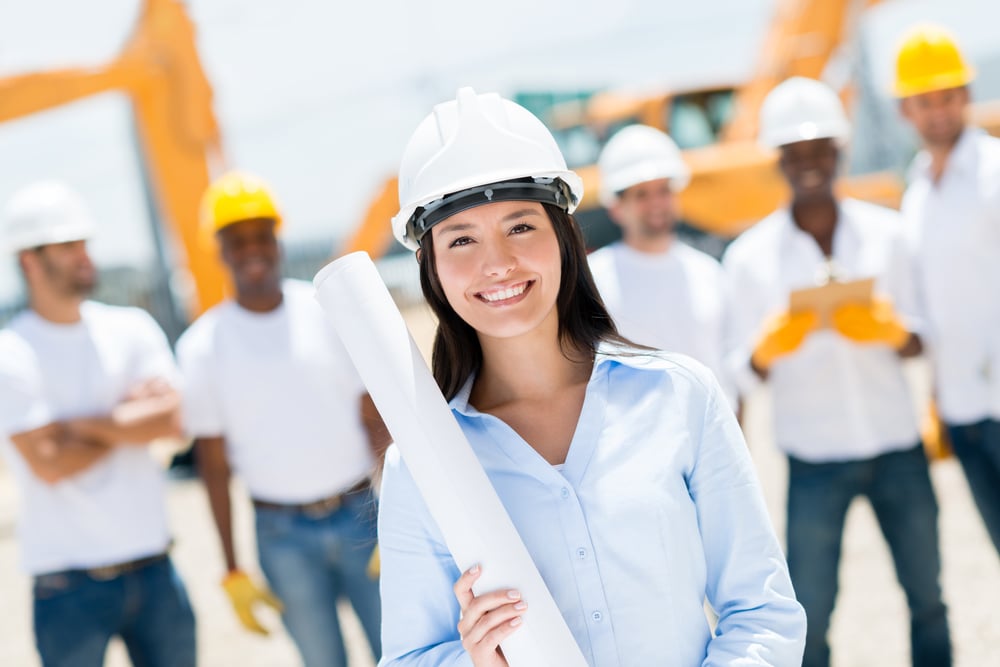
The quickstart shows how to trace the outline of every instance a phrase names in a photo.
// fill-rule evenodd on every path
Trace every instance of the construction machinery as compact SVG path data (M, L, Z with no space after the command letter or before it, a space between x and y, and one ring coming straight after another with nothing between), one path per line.
M582 136L592 143L591 154L581 156L573 165L584 180L587 194L578 211L581 219L600 211L597 200L597 173L593 163L601 145L615 128L639 121L670 132L682 147L693 177L680 199L685 218L694 228L723 237L732 237L777 207L786 195L785 186L774 166L775 156L759 147L754 139L760 101L773 86L792 75L819 78L841 47L852 39L861 11L881 0L777 0L776 12L754 75L746 83L631 95L621 91L606 91L570 105L553 107L546 120L556 136L579 147ZM175 251L171 259L189 271L196 292L182 317L189 319L223 298L228 280L198 229L198 206L211 176L223 171L220 132L212 107L212 91L197 54L194 27L181 0L144 0L135 27L118 57L101 66L23 74L0 79L0 123L102 93L121 92L131 99L150 196L160 232ZM392 247L389 219L399 210L395 177L385 180L362 220L339 252L365 250L376 258ZM854 196L894 206L902 188L897 175L878 173L845 179L844 189ZM974 107L972 121L1000 131L1000 105L994 103Z
M607 220L598 203L598 177L595 162L601 147L616 129L636 122L668 132L684 150L684 158L693 174L689 186L679 195L684 221L695 230L728 240L780 206L788 197L787 186L776 168L776 153L763 148L756 142L758 112L763 99L774 86L792 75L820 79L835 57L843 57L845 45L853 42L862 12L883 0L777 0L774 18L753 76L742 84L635 93L618 90L603 91L550 106L544 119L562 146L570 166L584 178L585 196L576 214L592 248L609 241ZM396 178L387 178L343 251L365 250L378 256L392 245L388 220L398 209ZM904 186L898 174L886 171L846 176L838 185L842 194L896 208ZM972 111L972 121L1000 133L1000 105L979 105ZM848 85L841 91L847 107L855 91ZM542 110L520 97L516 100L536 111Z
M134 28L121 53L113 61L97 67L28 73L0 79L0 122L12 120L101 93L120 92L128 96L133 110L152 201L164 236L183 253L178 259L186 265L193 279L196 297L185 316L192 317L221 299L227 282L219 263L198 232L198 204L210 180L210 171L221 163L220 132L212 107L212 91L196 51L194 26L180 0L145 0Z

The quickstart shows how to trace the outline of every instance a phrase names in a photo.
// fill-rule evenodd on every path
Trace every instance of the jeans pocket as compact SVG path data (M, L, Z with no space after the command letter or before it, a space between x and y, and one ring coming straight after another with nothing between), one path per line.
M49 600L71 592L79 588L81 581L80 577L72 573L61 573L56 573L44 574L36 576L33 583L33 595L36 600Z

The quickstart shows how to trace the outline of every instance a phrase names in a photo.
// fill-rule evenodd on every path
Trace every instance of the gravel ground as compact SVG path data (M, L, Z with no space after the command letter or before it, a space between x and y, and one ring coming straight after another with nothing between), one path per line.
M265 616L265 623L275 631L264 639L241 631L218 584L221 574L222 562L204 493L196 480L176 480L169 487L168 503L175 540L174 559L187 585L199 622L199 657L203 667L294 667L300 663L293 647L275 615ZM934 463L931 472L940 503L944 590L949 611L957 667L981 667L1000 664L1000 617L993 608L1000 597L1000 560L990 544L957 462L952 459ZM858 501L848 516L841 572L841 589L831 631L834 667L901 667L908 664L908 622L904 597L895 579L888 552L868 503ZM17 568L17 544L14 523L16 496L10 476L0 465L0 666L35 667L39 664L32 645L29 581ZM746 425L750 447L756 461L777 531L784 531L785 462L770 438L767 395L763 392L748 403ZM255 567L250 505L239 500L234 507L238 551L249 570ZM372 667L373 663L356 621L348 614L346 628L353 667ZM129 665L121 646L113 644L105 663L109 667ZM410 314L418 341L426 343L429 325ZM235 498L246 497L236 486Z

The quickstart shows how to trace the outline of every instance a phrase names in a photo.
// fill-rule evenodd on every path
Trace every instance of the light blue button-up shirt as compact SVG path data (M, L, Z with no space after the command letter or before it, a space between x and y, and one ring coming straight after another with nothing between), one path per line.
M773 530L741 432L713 375L688 357L661 353L622 354L605 345L597 356L577 428L562 469L553 467L501 420L478 411L468 402L472 379L451 402L452 410L502 501L589 664L596 667L728 665L800 665L806 618L794 596L783 555ZM472 665L458 635L459 607L451 588L460 574L399 453L392 447L386 461L380 505L379 532L382 564L383 658L380 665ZM706 598L719 616L714 635L703 610Z

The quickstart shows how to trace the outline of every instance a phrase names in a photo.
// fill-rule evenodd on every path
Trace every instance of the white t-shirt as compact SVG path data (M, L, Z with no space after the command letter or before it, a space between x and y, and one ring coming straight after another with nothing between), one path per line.
M728 378L724 361L724 352L727 310L724 274L720 265L714 258L675 239L665 253L646 253L635 250L623 242L616 242L594 252L589 256L589 264L602 299L622 335L636 343L671 352L678 352L692 357L710 368L719 380L731 404L735 406L735 388Z
M901 208L917 259L915 274L921 311L928 325L927 343L934 365L939 412L947 423L968 424L987 418L1000 419L1000 238L1000 140L974 129L967 129L953 149L940 179L936 184L930 176L930 156L923 152L916 157L911 173L911 183L904 196Z
M176 346L182 371L186 430L193 437L225 437L229 462L255 499L283 503L308 502L343 491L371 473L374 462L360 415L360 399L365 389L340 340L314 297L311 284L291 280L283 282L283 303L269 313L254 313L229 300L209 310L184 333Z
M143 310L86 302L81 307L81 322L66 325L48 322L30 310L18 315L0 335L0 436L22 498L19 526L23 565L30 574L109 565L159 553L169 546L164 497L164 473L151 457L147 448L137 445L118 445L111 453L77 475L51 485L36 478L8 437L61 419L107 415L137 383L157 377L176 383L177 374L166 338L154 320Z
M859 344L840 335L834 328L824 328L810 334L796 351L773 362L768 381L772 392L776 443L782 450L804 461L819 462L859 460L914 446L918 440L917 421L900 357L886 344ZM722 261L730 282L732 339L729 360L733 376L745 392L760 382L750 367L750 356L768 319L787 310L791 290L814 286L826 260L814 238L797 227L787 209L781 209L739 236L729 247ZM920 332L920 321L912 317L914 298L907 252L899 216L895 211L855 200L843 200L833 240L833 265L842 281L874 277L878 293L889 298L911 331Z

